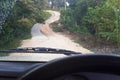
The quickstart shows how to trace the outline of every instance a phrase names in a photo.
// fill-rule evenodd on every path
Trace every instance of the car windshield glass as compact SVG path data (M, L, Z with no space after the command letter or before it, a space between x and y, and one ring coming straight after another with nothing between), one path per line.
M23 57L28 60L27 61L31 61L43 59L43 58L47 60L48 58L53 57L54 59L54 55L58 55L56 58L62 57L59 55L68 55L77 53L78 54L119 54L120 52L120 1L118 0L0 0L0 60L8 60L6 61L12 60L19 61L17 60L25 61L22 59ZM35 58L31 58L30 56L34 57ZM26 58L28 57L30 58L28 59ZM55 54L50 54L53 53Z

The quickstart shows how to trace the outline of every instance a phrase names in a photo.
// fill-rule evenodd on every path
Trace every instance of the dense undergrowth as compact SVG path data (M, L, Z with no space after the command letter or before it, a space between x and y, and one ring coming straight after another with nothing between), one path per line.
M120 4L119 6L120 2L119 0L80 0L76 1L76 2L74 6L71 6L65 9L61 10L61 20L63 25L64 23L65 28L73 32L76 32L82 34L89 34L93 35L96 39L97 40L101 39L105 41L110 41L111 43L115 43L119 44L120 42Z
M18 47L20 45L20 41L24 39L29 38L31 37L30 32L31 27L36 23L43 23L50 15L50 14L45 12L42 10L43 6L38 5L43 2L42 1L45 1L43 0L41 1L37 0L36 1L35 3L34 0L18 0L15 5L11 13L7 18L3 26L2 30L0 34L0 49L5 49Z

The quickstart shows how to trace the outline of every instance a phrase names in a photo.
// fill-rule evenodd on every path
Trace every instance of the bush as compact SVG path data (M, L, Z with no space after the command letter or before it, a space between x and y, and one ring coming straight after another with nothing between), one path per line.
M0 48L6 48L4 49L16 47L19 45L20 40L22 40L22 39L30 37L30 30L31 28L34 24L40 22L38 23L43 23L45 20L49 15L49 14L45 12L40 8L37 6L36 5L33 0L18 0L15 5L14 7L11 15L8 15L8 16L3 26L2 31L0 34Z
M120 3L118 0L97 0L99 1L93 0L78 0L76 4L73 8L71 8L64 10L61 11L61 19L65 25L67 29L68 29L74 32L81 33L85 33L86 35L86 33L94 35L95 38L100 39L100 38L105 40L108 41L114 42L116 43L120 43L120 7L119 3Z

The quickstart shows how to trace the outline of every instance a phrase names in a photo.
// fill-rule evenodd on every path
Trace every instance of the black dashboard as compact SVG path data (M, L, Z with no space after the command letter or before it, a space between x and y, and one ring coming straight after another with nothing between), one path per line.
M36 62L0 62L0 80L15 80L21 76L21 75L34 68L38 66L39 64L39 66L45 63L43 62L40 63Z
M28 71L32 69L45 63L46 62L0 62L0 80L16 80L22 75ZM101 73L87 72L78 72L80 73L75 73L62 76L55 79L53 80L120 80L120 76L118 75L111 74Z
M0 61L0 80L120 80L120 56L116 55L98 55L92 54L90 55L80 55L63 58L60 59L56 59L51 61L45 62L33 62L27 61L29 62L21 61Z
M53 80L120 80L120 76L118 75L111 74L101 73L87 72L83 72L81 73L76 73L68 75L63 76L56 79Z

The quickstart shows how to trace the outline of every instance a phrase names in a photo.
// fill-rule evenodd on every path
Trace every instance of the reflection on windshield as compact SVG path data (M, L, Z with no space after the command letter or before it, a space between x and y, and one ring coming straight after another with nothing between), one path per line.
M36 47L43 47L59 49L72 50L70 51L80 52L84 54L97 53L117 53L117 55L120 51L120 1L118 0L1 0L0 3L0 50L4 50L21 47L19 48ZM1 54L1 56L6 54Z

